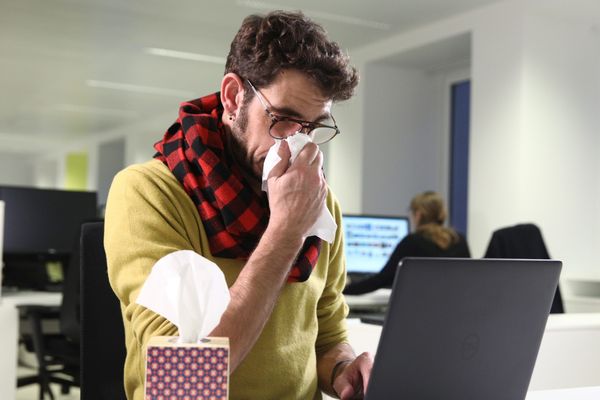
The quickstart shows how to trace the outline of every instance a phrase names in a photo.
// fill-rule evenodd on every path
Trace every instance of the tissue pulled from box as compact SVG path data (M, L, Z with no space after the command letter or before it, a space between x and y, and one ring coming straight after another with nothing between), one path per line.
M271 170L281 159L278 154L278 151L282 140L287 142L291 153L290 164L294 162L300 152L307 143L311 142L311 138L307 134L298 133L285 139L275 141L275 144L270 148L264 161L262 177L262 190L268 192L268 188L267 181ZM328 208L323 203L320 215L315 223L309 230L307 236L316 236L330 243L333 242L337 228L337 225Z
M191 250L182 250L168 254L156 262L142 288L136 302L162 316L178 327L179 333L179 341L185 343L196 343L209 334L218 324L230 301L230 295L224 275L217 265Z

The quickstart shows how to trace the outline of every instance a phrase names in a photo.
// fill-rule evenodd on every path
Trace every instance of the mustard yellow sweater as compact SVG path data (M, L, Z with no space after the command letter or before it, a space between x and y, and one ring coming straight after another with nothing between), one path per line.
M207 238L196 207L174 176L160 161L154 160L129 167L117 175L112 184L107 203L104 242L107 256L109 278L113 289L120 299L124 322L127 353L124 372L124 382L128 400L140 400L144 398L145 351L149 338L158 335L178 335L177 328L161 316L135 303L141 288L156 261L169 253L179 250L192 250L214 262L221 268L231 288L245 262L239 260L214 257L210 253ZM341 214L339 205L330 191L327 198L327 206L339 225L334 244L323 243L318 262L307 282L286 284L271 316L252 350L232 375L230 381L230 399L301 399L322 398L317 386L316 358L338 343L347 342L345 319L348 309L341 293L345 283L345 263L342 249Z

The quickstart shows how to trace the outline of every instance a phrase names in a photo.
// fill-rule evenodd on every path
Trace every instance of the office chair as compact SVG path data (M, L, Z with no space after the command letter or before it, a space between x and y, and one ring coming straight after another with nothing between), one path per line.
M81 400L118 400L125 399L123 380L123 369L126 352L125 348L124 331L119 301L110 286L108 279L106 257L103 245L104 222L83 224L81 239L81 390Z
M510 258L533 259L551 259L544 242L540 229L535 224L519 224L514 226L502 228L494 231L487 248L484 258ZM557 286L550 313L564 313L564 309L559 287Z
M23 336L27 349L34 352L38 365L37 374L18 378L17 387L36 383L40 385L39 399L43 399L46 394L53 400L54 395L50 388L50 383L57 383L61 385L61 391L64 395L69 392L71 387L79 387L80 377L79 332L79 246L79 240L76 240L68 262L62 287L62 302L60 307L33 305L18 306L22 318L29 325L31 333ZM44 328L43 321L59 319L59 332L48 333Z

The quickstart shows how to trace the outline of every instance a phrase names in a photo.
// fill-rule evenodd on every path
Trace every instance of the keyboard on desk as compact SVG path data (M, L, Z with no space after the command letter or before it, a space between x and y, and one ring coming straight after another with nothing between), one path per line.
M365 310L378 312L386 308L390 298L391 289L382 288L375 291L360 295L344 295L345 299L351 311L361 310Z
M374 275L373 273L368 273L352 272L348 272L347 275L346 285L348 285L351 283L356 283L368 278Z
M372 314L362 315L360 318L361 322L365 323L370 324L381 326L383 325L385 318L385 314L379 313L381 314Z

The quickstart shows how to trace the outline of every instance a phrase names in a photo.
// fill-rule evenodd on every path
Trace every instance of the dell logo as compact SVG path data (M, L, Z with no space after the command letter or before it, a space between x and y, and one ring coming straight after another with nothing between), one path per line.
M463 339L460 350L462 359L469 360L473 358L478 354L480 342L479 336L475 334L470 334Z

